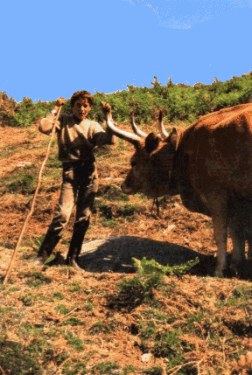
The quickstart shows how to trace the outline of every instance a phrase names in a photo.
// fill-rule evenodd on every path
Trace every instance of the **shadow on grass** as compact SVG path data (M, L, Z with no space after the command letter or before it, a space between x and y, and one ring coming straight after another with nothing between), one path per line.
M107 272L130 273L135 272L133 264L132 257L140 259L144 257L155 260L162 265L169 265L171 266L183 264L198 257L200 261L200 263L191 269L190 273L203 276L206 275L213 275L215 264L215 257L201 254L186 247L171 243L133 236L119 236L105 239L100 239L88 241L83 244L79 264L84 270L91 272Z
M42 374L42 370L36 361L30 355L25 353L24 350L20 344L15 342L9 341L0 341L0 367L4 375L5 374L10 374L14 375L23 374L28 374L37 375Z
M110 237L106 239L96 239L83 243L79 263L80 267L89 272L107 272L130 273L135 272L133 264L132 257L140 259L144 257L155 260L162 265L181 265L198 257L200 262L190 270L190 274L201 276L214 276L214 272L216 263L216 258L211 255L205 255L186 247L172 243L159 241L147 238L143 238L135 236L118 236L116 237ZM248 260L241 266L240 274L236 277L247 280L252 280L252 260ZM223 275L228 278L235 276L226 270ZM231 261L231 254L227 254L227 264L230 265Z

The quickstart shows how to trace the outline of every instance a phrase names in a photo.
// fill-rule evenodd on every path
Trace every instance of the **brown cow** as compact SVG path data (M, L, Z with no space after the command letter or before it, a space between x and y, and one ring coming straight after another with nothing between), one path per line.
M231 268L236 272L240 263L245 259L245 238L249 240L249 256L252 257L252 122L252 102L224 109L202 117L190 126L179 132L174 128L166 139L162 140L153 133L151 133L144 137L119 129L113 124L111 112L107 113L107 124L114 134L128 141L134 145L136 150L131 160L131 168L122 186L123 191L128 194L141 192L150 197L156 197L168 194L180 194L183 204L190 210L212 216L214 235L218 250L217 263L215 274L221 277L226 266L227 228L229 227L233 242L233 252Z

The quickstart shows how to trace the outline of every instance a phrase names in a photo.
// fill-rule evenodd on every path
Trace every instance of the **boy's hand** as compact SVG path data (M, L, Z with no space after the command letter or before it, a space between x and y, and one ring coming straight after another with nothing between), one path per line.
M108 113L111 113L112 112L111 105L109 103L105 102L101 102L102 109L105 115Z
M55 107L59 107L63 106L66 102L67 100L64 98L60 97L56 100Z

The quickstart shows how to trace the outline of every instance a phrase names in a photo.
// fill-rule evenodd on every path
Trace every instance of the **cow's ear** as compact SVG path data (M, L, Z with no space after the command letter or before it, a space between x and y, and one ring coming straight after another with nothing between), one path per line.
M153 151L158 147L160 140L160 139L156 134L152 132L153 133L148 134L148 135L145 140L145 148L147 153L151 153Z
M176 128L174 127L171 132L170 132L168 137L166 141L168 143L175 149L177 148L178 133Z

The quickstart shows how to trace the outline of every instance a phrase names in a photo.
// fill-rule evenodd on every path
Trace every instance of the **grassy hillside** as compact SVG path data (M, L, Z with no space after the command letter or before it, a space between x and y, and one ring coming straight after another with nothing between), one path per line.
M57 147L55 141L43 175L42 184L34 211L15 261L8 284L4 287L0 282L0 374L23 375L128 374L144 375L205 374L252 375L252 290L251 277L240 279L227 277L220 279L213 277L216 247L213 238L212 224L210 218L185 210L178 196L160 199L160 214L152 202L142 195L128 196L122 193L120 186L127 172L132 146L120 140L115 146L101 148L97 153L100 186L90 227L88 231L81 258L82 270L76 271L64 265L59 255L59 261L43 267L34 266L33 260L50 221L58 198L61 179L61 166L57 159ZM45 155L49 137L39 133L33 122L39 113L46 113L53 103L33 103L27 98L19 104L5 96L1 114L5 126L1 127L0 150L0 281L4 278L34 192L40 167ZM228 93L227 86L235 83L236 79L223 83L216 82L209 86L190 87L169 85L164 88L155 83L151 89L130 87L128 91L107 95L106 100L110 102L122 127L128 128L128 111L133 97L142 120L147 122L141 125L144 130L152 130L152 102L157 107L166 104L167 120L187 122L198 115L190 105L187 113L184 102L209 95L211 104L206 111L218 108L217 97L212 91L216 85L216 93L224 89L222 106L227 98L243 101L251 86L251 75L237 78L237 85L243 90L233 89ZM72 218L56 251L64 257L67 252L72 232ZM96 93L97 111L93 111L93 116L100 116L98 104L105 94ZM89 250L98 243L97 252ZM107 246L102 244L106 239L111 239ZM186 101L174 99L183 95ZM248 262L248 269L252 270L252 265ZM169 100L161 95L168 95Z

